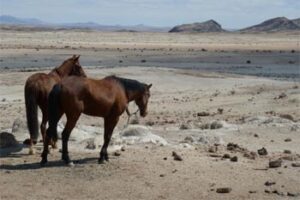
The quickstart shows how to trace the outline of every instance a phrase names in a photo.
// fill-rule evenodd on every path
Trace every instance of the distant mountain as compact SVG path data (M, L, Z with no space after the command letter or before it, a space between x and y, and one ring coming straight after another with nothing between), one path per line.
M48 23L42 21L38 19L32 18L19 18L7 15L1 15L0 18L0 24L13 25L44 25Z
M201 23L185 24L176 26L169 31L170 32L187 32L191 33L208 32L223 32L226 30L222 29L222 28L220 24L213 20L209 20Z
M293 22L300 27L300 18L295 19L291 20Z
M283 31L300 30L300 26L297 24L295 23L299 23L299 19L294 20L290 20L285 17L279 17L271 19L265 21L259 24L239 30L242 32L276 32Z
M125 30L129 30L129 32L136 31L163 32L167 32L169 29L169 27L156 27L141 25L126 26L116 25L101 25L94 22L78 23L62 23L58 24L45 22L38 19L30 18L31 19L19 18L7 15L1 15L0 18L0 25L5 25L4 29L9 29L10 25L13 29L17 30L16 29L20 30L21 27L15 27L18 26L29 26L30 30L34 30L35 28L39 30L59 29L87 29L91 30L112 31L117 31L121 30L124 32ZM23 27L25 28L29 30L28 27Z

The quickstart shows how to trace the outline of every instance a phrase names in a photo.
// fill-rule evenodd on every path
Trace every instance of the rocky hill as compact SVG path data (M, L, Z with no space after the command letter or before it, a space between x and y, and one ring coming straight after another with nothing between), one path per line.
M289 31L300 30L300 26L298 25L300 22L300 20L298 19L294 20L290 20L285 17L279 17L271 19L265 21L259 24L239 30L242 32L272 32L285 31Z
M170 32L187 32L191 33L204 32L223 32L226 30L222 29L222 28L220 24L213 20L209 20L201 23L185 24L177 26L176 26L169 31Z
M296 19L291 20L297 25L300 27L300 18Z

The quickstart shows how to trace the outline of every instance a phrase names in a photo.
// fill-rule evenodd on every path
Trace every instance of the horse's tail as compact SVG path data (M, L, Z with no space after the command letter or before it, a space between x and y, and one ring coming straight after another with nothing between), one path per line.
M60 84L56 84L52 89L49 95L48 100L48 111L49 127L46 133L49 138L56 142L58 138L57 131L57 126L60 116L60 98L61 86Z
M26 112L27 124L30 135L30 137L31 141L35 143L37 142L39 130L38 129L38 117L37 93L36 89L32 87L28 87L28 85L25 85L25 98Z

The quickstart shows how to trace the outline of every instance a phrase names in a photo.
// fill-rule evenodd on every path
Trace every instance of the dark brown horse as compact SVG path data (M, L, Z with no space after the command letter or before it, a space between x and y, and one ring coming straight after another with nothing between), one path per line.
M53 86L59 82L64 78L72 75L86 77L86 75L79 63L79 56L74 56L64 61L61 66L54 69L48 74L42 73L37 73L30 76L27 80L25 86L25 100L26 108L27 124L29 131L30 135L30 139L26 139L23 143L30 145L30 149L29 153L33 155L33 144L37 142L38 134L38 116L37 107L39 106L42 112L42 121L40 127L41 133L44 141L44 139L46 132L46 124L48 120L48 96ZM54 142L52 146L55 146Z
M104 117L104 143L100 152L99 163L103 163L108 160L107 148L109 144L113 131L119 119L119 117L125 110L130 101L135 101L140 111L140 116L145 117L147 113L147 106L150 95L150 88L152 84L148 85L134 80L126 79L114 76L109 76L99 80L72 76L66 78L60 83L54 86L49 95L49 125L44 143L44 149L42 155L41 166L47 162L48 147L50 139L57 140L57 124L62 115L66 114L67 121L64 129L62 133L62 158L67 164L71 163L68 153L68 141L70 134L81 114L82 113L93 116Z

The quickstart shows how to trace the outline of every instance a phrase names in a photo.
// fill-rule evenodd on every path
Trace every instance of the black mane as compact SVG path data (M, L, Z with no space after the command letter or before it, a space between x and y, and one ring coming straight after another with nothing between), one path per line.
M125 90L136 91L143 91L145 88L146 84L140 82L136 80L128 79L115 76L110 76L106 78L111 78L118 81L122 86Z

